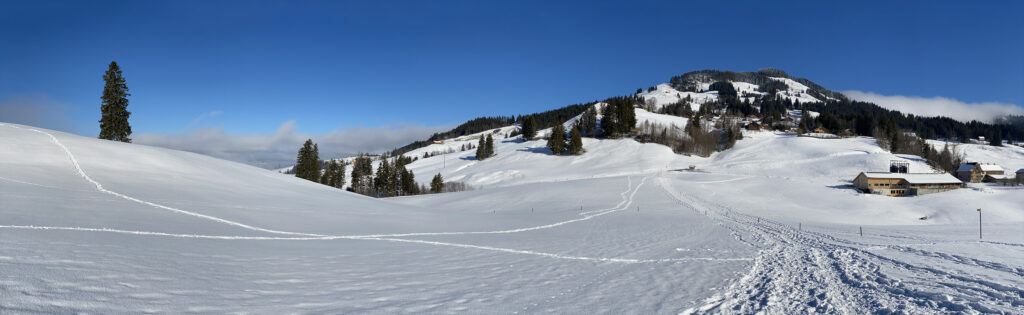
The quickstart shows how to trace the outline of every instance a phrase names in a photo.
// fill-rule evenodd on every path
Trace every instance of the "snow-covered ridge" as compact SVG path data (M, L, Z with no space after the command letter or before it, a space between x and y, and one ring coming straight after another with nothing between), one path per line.
M93 139L28 126L0 125L0 190L0 268L6 271L0 285L5 308L44 313L231 312L387 313L462 312L489 309L578 313L600 310L614 312L826 312L840 309L858 313L905 310L916 314L955 310L1012 313L1020 302L1021 231L1023 195L1019 189L994 187L973 188L910 198L894 198L858 193L847 185L859 171L884 169L891 159L907 160L913 173L929 169L918 157L888 154L868 138L826 140L769 132L749 132L733 149L705 158L680 156L663 146L624 139L586 139L584 156L551 156L541 140L496 139L497 157L477 162L470 151L423 158L409 165L423 179L436 171L483 187L475 191L382 199L372 199L267 170L180 151ZM637 109L637 121L676 124L686 121ZM440 149L489 134L496 136L512 129L501 128L436 145ZM985 241L976 240L976 208L985 208ZM678 171L693 164L697 171Z
M651 100L656 110L666 105L678 103L687 100L692 110L697 111L702 104L717 101L719 97L717 91L708 90L710 83L698 83L701 92L683 91L677 90L667 83L659 84L652 90L646 90L636 94L645 100ZM789 89L776 91L775 95L783 99L803 103L822 102L808 93L809 87L794 80L787 78L770 77L770 79L785 83ZM760 86L752 83L733 81L729 81L737 92L737 96L743 101L752 102L759 97L763 97L767 93L758 91Z

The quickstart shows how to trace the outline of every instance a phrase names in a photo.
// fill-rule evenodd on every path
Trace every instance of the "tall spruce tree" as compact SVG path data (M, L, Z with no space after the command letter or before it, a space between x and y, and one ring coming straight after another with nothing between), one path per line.
M552 133L547 143L547 145L552 151L554 155L561 155L565 148L565 133L564 128L562 124L556 124L552 129Z
M370 194L373 186L372 179L373 181L373 172L372 161L368 155L361 154L354 160L353 169L351 175L352 190L357 193L368 195Z
M491 157L495 155L494 144L493 138L489 133L486 138L485 144L486 146L485 154L487 158Z
M617 120L618 116L618 108L617 103L613 102L608 102L603 108L602 113L602 117L600 123L600 127L605 138L614 137L618 132L618 124Z
M524 140L531 140L536 135L536 131L537 127L536 122L533 116L526 116L522 118L521 127L521 132Z
M318 146L309 139L308 139L299 150L295 167L296 177L305 179L316 182L320 181L320 176L318 152Z
M635 128L637 121L635 115L635 110L633 104L629 103L629 99L625 99L623 103L619 105L619 116L618 120L619 126L619 132L624 133L630 133Z
M583 148L580 129L578 125L574 125L571 131L571 135L569 143L569 153L573 155L577 155L582 154Z
M588 136L596 136L597 121L596 112L593 106L589 106L582 116L579 123L579 128L582 134Z
M125 142L131 142L130 136L132 132L128 119L131 113L127 110L129 93L121 70L116 61L112 61L103 77L105 84L101 98L102 100L101 108L100 131L98 138L102 139Z
M1002 141L1003 143L1001 131L997 130L993 133L993 135L990 141L990 145L995 146L1002 146Z
M477 160L483 160L487 158L486 151L487 150L486 145L486 141L485 137L481 136L479 139L478 144L476 150L475 156Z
M392 173L392 169L390 164L387 159L383 159L377 169L377 172L374 180L375 190L376 190L374 196L389 196L393 192Z
M321 174L318 144L313 142L313 146L311 154L307 163L310 168L310 180L315 182L319 180Z

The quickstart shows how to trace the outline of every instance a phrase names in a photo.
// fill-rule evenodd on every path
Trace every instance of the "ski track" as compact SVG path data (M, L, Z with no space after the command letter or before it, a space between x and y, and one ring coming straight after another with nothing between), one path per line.
M0 180L3 180L11 182L40 187L55 189L65 190L65 188L56 187L28 182L14 179L4 177L0 176ZM80 190L83 191L87 191L85 190Z
M749 261L753 258L728 258L698 257L651 259L610 258L562 255L552 253L487 246L411 239L358 236L295 237L230 236L187 234L123 230L104 228L67 227L32 226L0 225L0 228L30 230L49 230L72 231L100 232L149 236L156 236L195 239L238 240L273 240L296 241L327 240L347 239L352 240L370 240L405 243L410 243L476 249L518 254L522 254L568 260L590 261L633 264L648 263L664 263L690 261Z
M256 231L274 234L308 236L325 236L327 235L281 231L256 227L233 221L179 209L146 201L105 189L101 184L87 175L71 151L53 135L49 133L35 129L18 127L4 124L4 126L12 127L18 129L33 131L48 136L52 142L61 148L74 166L79 176L94 185L96 189L100 192L141 204L170 211L181 214L193 216L221 223Z
M181 234L157 232L123 230L103 228L30 226L0 225L0 228L30 230L54 230L88 232L101 232L135 235L199 239L239 240L294 240L298 241L347 239L352 240L372 240L409 243L477 249L518 254L525 254L559 259L621 263L660 263L703 260L708 261L735 261L750 260L750 258L699 258L636 259L571 256L540 252L496 247L398 238L397 237L450 235L505 234L547 229L591 219L628 208L637 193L647 179L643 178L640 183L633 187L631 177L627 177L627 189L620 194L623 200L613 208L594 210L581 213L584 217L533 227L492 231L456 232L436 232L358 235L329 235L282 231L257 227L238 222L175 208L139 199L106 189L98 182L88 176L70 150L52 134L31 128L23 128L6 124L1 125L40 133L49 137L51 141L62 149L77 171L78 175L95 186L97 191L141 204L178 213L197 217L260 232L284 235L294 235L299 237L270 237Z
M39 130L0 124L9 127L37 132L47 136L65 152L80 177L93 184L98 191L140 204L260 232L292 236L282 237L198 235L94 228L0 225L7 229L79 231L199 239L240 240L278 240L299 241L344 239L380 241L475 249L569 260L632 264L696 261L754 261L751 270L726 290L705 301L705 306L683 310L682 313L793 313L816 312L834 313L959 312L1011 312L1024 305L1024 289L925 266L920 266L870 252L879 246L917 255L1024 277L1024 269L957 255L927 251L903 246L863 244L812 231L796 231L787 225L739 213L730 208L671 190L665 178L660 178L660 185L667 194L695 212L706 215L728 229L736 239L760 250L757 258L686 258L640 259L573 256L525 250L455 243L398 238L416 236L494 234L514 233L546 229L591 219L628 208L647 177L633 188L631 178L627 176L627 188L621 195L624 199L613 208L580 212L583 217L534 227L492 231L460 232L439 232L357 235L329 235L273 230L149 202L106 189L98 182L88 176L70 150L53 135ZM887 274L895 273L926 274L930 276L893 279ZM692 183L697 184L721 183L743 179L737 178L728 180ZM37 184L2 178L9 181L41 186Z
M697 213L703 213L737 233L733 236L761 250L750 271L726 290L705 301L705 305L684 310L683 314L706 313L760 313L777 314L812 313L855 313L866 314L955 312L960 313L1016 313L1024 306L1024 289L983 279L958 270L950 270L907 262L873 252L873 248L891 248L919 256L943 260L959 267L983 268L987 271L1007 273L1012 277L1023 277L1024 269L962 256L927 251L901 246L864 244L817 232L799 231L791 226L738 212L726 206L673 190L663 177L659 182L666 193Z
M647 178L643 178L639 185L632 187L631 177L627 177L627 189L621 195L623 200L614 207L584 212L582 218L573 219L540 226L514 229L491 231L441 232L400 233L396 234L346 235L329 235L275 230L257 227L234 221L175 208L142 200L106 189L98 182L87 175L69 149L52 134L31 128L23 128L6 124L0 124L9 127L36 132L48 136L54 144L58 145L65 153L80 176L95 186L98 191L141 204L178 213L197 217L250 230L274 234L303 236L317 238L333 237L338 238L349 238L362 237L366 238L385 237L431 236L448 235L501 234L524 232L551 228L587 220L627 208L632 202L634 196Z

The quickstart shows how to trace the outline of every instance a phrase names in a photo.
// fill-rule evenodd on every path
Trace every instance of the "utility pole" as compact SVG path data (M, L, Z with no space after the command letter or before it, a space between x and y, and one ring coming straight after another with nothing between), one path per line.
M979 208L977 210L979 217L979 239L982 239L982 213L981 215L982 210L983 209Z

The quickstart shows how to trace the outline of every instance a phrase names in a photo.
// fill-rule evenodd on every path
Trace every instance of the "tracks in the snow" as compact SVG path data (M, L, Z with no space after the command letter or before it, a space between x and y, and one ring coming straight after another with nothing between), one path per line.
M52 134L36 129L19 127L6 124L0 124L2 126L31 131L47 136L54 144L61 148L74 167L78 175L93 185L97 191L151 207L200 218L255 231L285 236L241 236L182 234L101 228L7 225L0 225L4 229L93 232L192 239L243 240L275 240L298 241L335 240L341 239L381 241L476 249L507 253L530 255L558 259L632 264L645 263L659 263L702 260L749 260L749 258L701 258L635 259L607 257L593 257L564 255L552 253L456 243L408 239L402 237L456 235L507 234L548 229L588 220L629 208L635 196L648 178L643 178L637 185L633 186L631 177L627 177L627 188L620 194L622 199L615 207L588 211L581 213L582 217L543 225L523 228L489 231L437 232L353 235L330 235L276 230L260 227L146 201L104 188L102 184L96 181L85 172L72 152Z
M787 314L816 312L833 313L1011 312L1024 306L1024 289L983 279L979 276L915 264L879 254L865 248L864 244L853 242L818 232L800 231L790 226L744 214L721 204L676 191L663 180L661 184L668 194L699 213L705 213L734 230L739 238L760 249L760 253L750 271L727 290L712 298L702 307L686 310L685 313L770 313ZM899 249L915 255L942 260L946 263L962 266L984 268L984 272L998 272L1008 274L1010 278L1022 276L1022 270L1002 264L961 256L903 247Z

